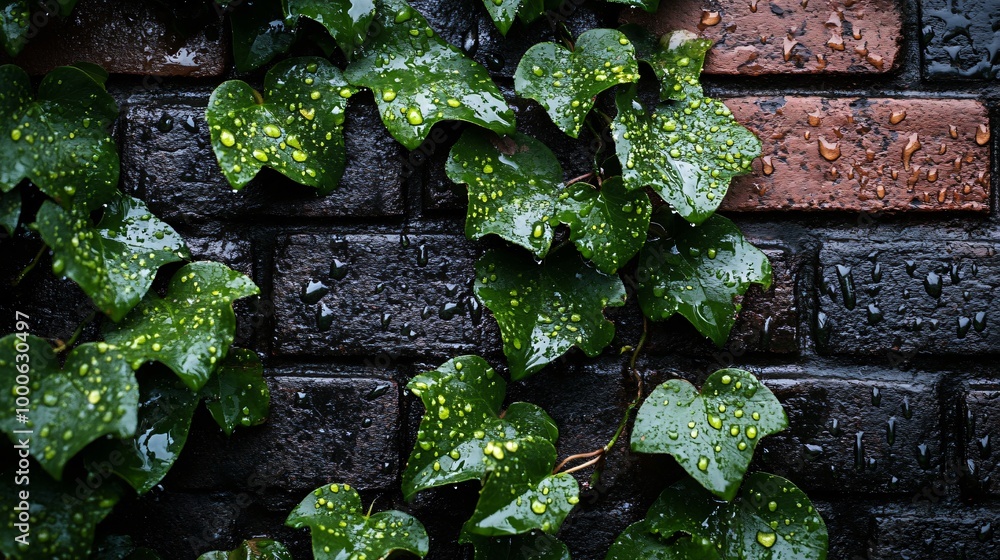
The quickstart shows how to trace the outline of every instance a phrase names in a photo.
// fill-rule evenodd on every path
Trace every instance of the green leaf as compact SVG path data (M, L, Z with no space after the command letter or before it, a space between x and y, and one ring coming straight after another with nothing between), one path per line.
M444 120L467 121L502 134L515 132L515 116L485 69L439 36L421 15L403 0L381 0L374 25L381 30L362 50L362 56L347 68L344 75L351 84L372 89L379 107L383 122L392 136L408 149L416 149L427 136L435 123Z
M119 321L137 304L150 288L157 270L161 265L191 257L182 238L166 223L153 216L141 200L117 193L108 205L99 224L94 227L88 214L80 211L66 211L50 201L44 202L36 217L39 234L53 252L52 268L55 275L64 275L75 281L91 299L97 307L114 321Z
M30 22L31 12L27 0L1 0L0 5L0 41L9 56L16 56L21 50L27 41L30 30Z
M296 20L285 21L281 0L240 0L230 15L234 61L237 71L241 73L250 72L266 64L279 55L285 53L290 49L296 38Z
M644 453L664 453L672 455L691 477L712 493L726 500L732 500L736 495L760 438L786 429L788 421L782 406L769 389L747 371L736 369L723 369L715 372L706 380L700 393L691 383L680 379L673 379L657 387L644 402L637 415L631 437L632 451Z
M296 19L300 16L314 20L326 28L349 61L353 54L364 42L367 36L369 27L375 14L375 0L283 0L285 17L291 19Z
M172 369L193 391L199 390L208 380L219 361L225 358L234 338L236 322L232 306L233 301L256 294L260 291L249 278L219 263L211 262L196 262L185 265L171 278L165 299L151 292L117 325L106 325L104 336L109 343L117 344L136 369L145 361L160 362Z
M521 96L536 100L545 108L553 122L569 136L576 138L599 93L618 84L638 81L639 73L633 47L625 35L615 29L592 29L581 34L572 51L554 43L538 43L529 49L519 63L515 73L515 89Z
M604 0L613 3L626 4L630 6L642 8L648 12L655 12L659 5L660 0Z
M403 494L408 500L423 489L477 479L485 479L475 513L466 525L465 531L486 536L512 535L538 529L554 533L578 499L576 480L565 474L551 475L556 459L556 451L552 442L558 437L558 430L549 416L537 406L526 403L513 403L500 418L500 407L505 396L506 384L483 359L477 356L462 356L448 361L436 370L414 377L407 386L426 406L415 445L403 474Z
M293 560L291 554L283 544L277 541L265 539L251 539L242 542L234 551L215 551L204 553L197 560Z
M612 124L612 132L626 187L630 190L650 186L680 215L690 222L700 224L713 214L725 195L732 177L751 172L751 161L760 154L761 142L748 130L737 123L729 110L721 101L698 97L679 104L661 104L652 112L647 111L634 97L634 91L619 92L617 98L618 114Z
M233 348L214 374L200 391L206 401L206 406L214 419L227 435L231 435L237 426L249 427L264 423L269 410L270 394L268 386L263 376L263 367L256 353L247 349Z
M144 494L154 488L170 470L185 445L193 415L199 401L199 396L187 388L174 377L156 371L144 373L140 393L138 426L134 437L99 444L93 453L105 458L117 452L122 458L114 468L114 472L129 484L140 494Z
M68 355L64 367L60 368L56 355L47 341L37 337L11 334L0 340L0 370L8 372L4 377L5 386L0 391L0 406L11 412L0 419L0 426L15 444L26 436L15 431L31 429L31 454L53 478L61 480L64 466L74 455L90 443L106 434L125 437L135 433L137 423L136 411L139 394L137 383L129 365L119 350L105 343L89 343L78 346ZM29 406L18 405L15 383L17 374L28 376L30 393ZM15 409L28 408L26 423L18 422L14 414Z
M635 24L629 24L619 28L633 43L636 50L636 58L650 65L660 82L660 100L670 99L682 101L690 97L700 99L703 95L699 79L703 67L706 54L713 44L710 39L701 39L695 34L686 30L677 30L666 34L658 39L643 27Z
M628 526L612 545L605 560L633 560L637 559L652 560L723 560L717 553L713 544L706 539L683 536L671 542L662 539L653 532L651 523L647 519Z
M387 558L393 551L405 551L422 558L428 553L429 539L423 526L417 519L403 512L392 510L365 516L359 494L347 484L332 484L317 489L304 499L289 515L285 524L294 528L310 527L312 533L313 553L316 560L338 560L352 558Z
M652 529L664 538L680 533L708 539L715 544L722 558L739 558L749 560L823 560L827 557L828 536L825 524L805 494L787 479L758 471L746 479L739 497L731 502L719 500L689 480L683 480L664 491L646 515Z
M720 347L725 344L741 306L734 302L734 297L744 295L752 282L758 284L766 290L771 286L772 270L766 255L747 241L732 221L716 214L696 228L676 219L670 219L667 228L670 235L647 243L639 255L639 283L637 294L644 315L653 320L664 320L676 313L683 315L704 335L710 338Z
M20 190L17 188L5 193L0 193L0 224L6 231L8 235L12 236L17 228L20 219L22 204Z
M264 167L270 167L297 182L317 189L324 195L336 187L344 171L346 154L343 136L344 113L348 99L355 91L344 80L340 70L324 59L316 57L303 57L283 61L272 68L265 78L265 99L245 82L234 80L223 83L212 94L205 116L211 131L212 146L224 174L234 189L241 189Z
M58 483L44 474L32 472L30 476L16 475L13 461L6 462L0 476L0 495L5 497L3 521L0 525L0 550L8 560L78 560L88 558L93 544L95 528L111 511L120 498L120 490L115 484L105 483L97 487L80 489L78 480ZM21 502L18 498L20 492L29 492L27 503L30 522L27 527L18 527ZM25 541L17 541L18 536Z
M465 544L472 544L474 548L474 560L571 560L568 549L564 543L552 536L538 531L509 537L486 537L462 531L459 537L459 542Z
M522 4L522 0L482 0L491 18L502 35L506 35L514 21Z
M589 357L596 357L611 341L615 333L614 325L603 316L604 307L624 305L626 292L618 276L607 275L584 264L575 251L563 249L552 253L544 263L537 263L526 253L488 250L477 262L476 297L491 310L499 325L512 379L518 380L531 375L576 345Z
M19 67L12 65L0 66L0 115L4 115L6 125L0 128L0 192L10 191L24 179L29 179L45 194L57 200L65 209L74 206L90 211L110 199L116 191L119 173L119 158L115 144L107 130L119 114L114 100L88 72L79 68L66 66L57 68L44 77L39 86L37 97L33 95L29 76Z
M563 170L555 156L542 142L518 132L504 138L475 128L469 128L452 148L446 166L446 172L452 181L468 185L468 212L466 222L466 234L471 240L493 233L531 251L540 258L546 255L551 244L556 220L558 199L562 185Z
M613 177L604 181L599 190L586 183L576 183L568 187L564 195L557 218L561 222L568 224L571 230L571 239L584 257L592 261L601 271L612 274L631 259L645 244L653 206L643 190L630 191L626 190L620 177Z

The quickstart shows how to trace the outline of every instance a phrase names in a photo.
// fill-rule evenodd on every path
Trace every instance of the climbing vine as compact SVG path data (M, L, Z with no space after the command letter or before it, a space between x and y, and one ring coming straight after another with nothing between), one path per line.
M733 177L747 173L762 146L721 101L705 96L698 79L710 43L684 31L655 38L641 28L595 29L529 47L514 72L514 93L539 104L557 128L570 137L594 136L593 167L569 181L557 156L540 140L517 130L515 114L488 70L439 36L422 15L403 0L214 0L229 15L236 69L247 73L290 51L310 19L326 33L308 38L328 55L286 58L268 69L260 92L244 80L228 80L213 92L206 113L212 146L224 175L234 190L245 186L266 166L326 196L335 191L345 169L344 125L348 98L369 89L388 132L407 149L418 149L438 121L463 121L467 127L448 155L444 172L469 193L465 232L470 239L499 238L476 262L474 294L497 320L512 381L533 375L575 348L594 358L612 343L616 327L603 313L626 302L629 281L645 319L658 322L679 314L720 347L726 342L750 285L771 286L771 265L730 220L715 214ZM83 64L55 69L34 90L28 76L14 65L0 66L0 138L0 223L21 242L43 242L38 261L49 250L53 273L76 282L104 317L96 341L49 341L18 332L0 339L0 367L22 372L31 395L24 423L2 419L0 427L16 443L20 429L33 432L31 456L46 473L33 479L31 517L50 532L31 546L17 544L18 512L0 528L0 550L10 558L85 558L93 551L94 529L127 489L146 494L164 478L184 446L194 411L202 400L224 433L264 422L270 399L258 356L233 346L236 323L232 302L259 293L251 279L218 263L194 261L181 236L138 200L117 191L119 160L109 128L119 113L99 67ZM573 473L595 465L594 477L639 408L629 435L633 452L671 455L689 476L666 489L644 519L624 530L607 558L825 559L828 536L823 521L801 490L778 476L747 470L759 439L788 427L782 405L750 372L733 369L717 371L698 389L678 378L662 384L646 396L635 362L647 338L646 322L629 364L637 397L624 411L615 436L602 448L558 461L558 427L545 411L530 403L505 404L507 383L481 356L460 356L413 378L406 386L425 406L416 440L402 476L402 494L407 501L427 489L469 481L480 483L479 499L460 536L478 558L569 559L568 547L554 536L580 499ZM311 531L314 558L383 558L395 553L425 556L431 543L421 522L402 511L365 512L356 489L338 482L316 489L289 514L287 526ZM502 34L551 10L551 0L484 0L483 5ZM0 37L8 54L16 54L27 39L28 1L12 0L0 15ZM283 560L292 557L282 543L251 538L232 551L209 551L201 559L244 558ZM67 467L101 478L102 484L84 498L69 500ZM100 544L99 558L155 558L122 538ZM21 406L13 387L0 392L0 403L10 409ZM36 212L23 211L22 201L28 193L46 198ZM655 11L656 0L611 0ZM5 471L0 487L13 494L14 475ZM64 1L58 13L67 15L75 2ZM102 457L119 458L105 469ZM655 87L640 78L650 71Z

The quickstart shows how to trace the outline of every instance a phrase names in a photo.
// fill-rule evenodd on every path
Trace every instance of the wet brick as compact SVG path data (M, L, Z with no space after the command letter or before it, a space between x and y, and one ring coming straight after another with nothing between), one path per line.
M820 254L820 269L818 277L819 307L815 325L815 334L820 351L833 354L878 355L901 354L969 355L995 352L1000 344L1000 334L995 317L997 288L1000 284L1000 259L992 242L935 240L921 241L880 241L870 239L863 243L856 240L832 241L825 244ZM913 239L931 238L935 232L918 233L912 229Z
M933 560L975 558L992 558L996 556L995 530L1000 522L1000 511L995 507L964 507L952 505L929 508L907 509L886 508L876 518L868 556L868 560Z
M956 78L989 80L1000 78L1000 0L965 0L959 3L952 0L921 0L921 37L923 48L923 67L925 76L934 79L952 79Z
M755 0L678 0L661 3L657 14L649 14L639 9L624 12L623 22L637 22L660 35L676 29L688 29L716 42L706 60L705 72L711 74L737 74L748 75L802 73L835 73L866 74L887 72L892 69L899 54L903 29L898 4L892 0L805 2L794 0L759 2Z
M962 462L955 465L954 479L959 475L968 475L974 482L975 498L980 498L983 493L994 496L1000 493L1000 466L992 446L994 436L1000 432L1000 386L993 382L978 382L971 385L971 389L965 394L962 409L961 428L964 444L961 448L963 452Z
M754 161L752 175L735 178L721 208L729 211L829 210L877 212L927 212L953 210L988 212L990 195L990 136L987 108L975 100L856 98L778 97L727 99L726 103L739 121L754 131L763 142L762 157Z

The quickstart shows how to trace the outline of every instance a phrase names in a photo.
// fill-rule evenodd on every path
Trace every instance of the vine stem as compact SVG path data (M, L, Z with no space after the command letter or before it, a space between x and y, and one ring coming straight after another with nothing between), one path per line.
M572 179L566 182L566 186L574 184L590 178L596 174L592 171L579 176Z
M24 268L12 282L12 286L17 286L37 265L40 261L47 247L48 246L43 243L38 252L31 262Z
M571 473L593 465L597 465L592 480L599 478L602 471L603 462L606 456L614 447L624 430L632 413L638 405L642 397L644 386L643 380L636 367L636 362L640 353L645 346L648 336L648 320L644 317L642 333L638 342L633 349L629 364L629 370L637 386L636 395L626 408L614 434L608 443L601 448L590 452L572 455L564 459L553 471L555 473L560 472ZM560 470L569 462L587 458L592 458L584 463L563 471Z
M54 350L55 353L60 353L68 349L74 345L77 339L81 336L83 329L95 319L97 312L93 311L84 321L79 324L75 331L71 336L69 340L60 343Z

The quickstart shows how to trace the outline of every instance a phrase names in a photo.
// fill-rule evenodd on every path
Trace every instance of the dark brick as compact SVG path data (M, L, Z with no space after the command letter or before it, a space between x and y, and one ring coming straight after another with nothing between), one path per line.
M971 390L965 394L962 410L964 444L962 448L962 463L956 466L962 470L958 474L969 474L976 484L976 499L980 499L984 493L993 496L1000 494L1000 465L993 453L992 445L994 435L1000 432L1000 389L995 382L980 382L972 385Z
M276 351L283 354L356 355L451 356L458 352L481 351L482 329L469 313L474 275L475 246L463 237L444 235L410 235L404 243L400 235L295 235L283 239L277 248L274 298L276 317ZM309 282L322 282L330 291L313 304L303 301L303 293ZM458 305L457 315L449 319L440 318L439 311L447 304ZM325 312L331 322L325 331L318 328L318 315ZM334 262L343 263L340 280L330 277Z
M899 54L902 31L901 15L897 2L891 0L816 2L759 2L755 0L679 0L662 4L655 15L636 9L625 12L622 21L640 23L660 35L676 29L688 29L716 42L706 60L705 72L711 74L843 73L860 74L889 72Z
M815 377L818 372L807 370L800 379L784 379L763 375L762 379L782 403L788 415L790 428L763 440L756 460L766 470L790 479L812 496L875 493L913 495L939 478L939 470L943 462L941 447L942 436L941 413L936 377L924 376L922 382L902 382L891 378L883 381L872 380L879 374L860 367L866 379L825 379ZM860 453L857 443L861 439Z
M882 241L869 239L862 243L856 240L832 241L825 244L820 254L818 327L816 333L819 348L827 353L869 355L893 353L912 354L964 355L995 352L1000 344L1000 330L992 322L997 319L990 312L996 308L996 291L1000 283L1000 263L993 243L939 239L924 241ZM842 273L846 284L853 284L854 303L846 297L840 279ZM936 284L939 297L930 296ZM932 230L926 230L926 236L936 235Z
M394 381L366 378L318 378L298 375L353 375L360 371L343 368L330 370L293 370L268 373L271 392L271 408L267 423L258 427L238 429L227 439L207 414L201 414L192 429L184 453L164 483L167 488L186 490L248 490L262 496L283 496L287 490L297 501L311 490L329 482L343 482L365 489L391 489L398 484L398 460L399 388Z
M952 0L921 0L921 37L923 45L923 67L925 76L936 79L964 78L983 79L1000 78L1000 32L1000 0L966 0L958 4Z
M267 168L240 192L234 191L223 176L211 147L208 128L204 119L204 106L175 103L143 103L126 107L123 137L123 181L125 189L145 199L154 213L170 221L217 219L263 216L300 217L358 217L397 216L403 213L402 176L402 149L386 132L371 100L354 99L349 105L345 128L348 162L340 186L328 196L319 197L314 189L300 185Z
M209 77L222 75L226 67L227 53L226 38L222 30L222 20L214 10L206 10L203 19L185 21L191 28L182 32L168 14L151 0L124 3L117 0L89 0L77 3L70 17L64 20L47 16L41 11L32 16L39 33L27 45L14 62L33 74L43 74L58 66L84 61L100 65L111 73L162 76Z
M119 504L104 525L116 527L116 534L125 534L131 536L136 546L151 548L164 557L179 560L194 560L204 552L221 549L228 544L241 541L236 533L237 519L250 501L245 494L241 497L228 494L200 494L153 491L146 496Z
M834 210L878 212L932 212L948 210L990 211L990 158L988 113L985 106L975 100L957 99L824 98L787 96L783 97L746 97L725 100L737 119L756 133L763 143L762 158L754 161L753 174L735 179L720 208L731 211Z
M940 506L933 509L922 508L906 509L886 508L876 519L868 560L928 560L988 558L996 558L996 543L993 534L1000 521L1000 511L995 507L980 507Z

